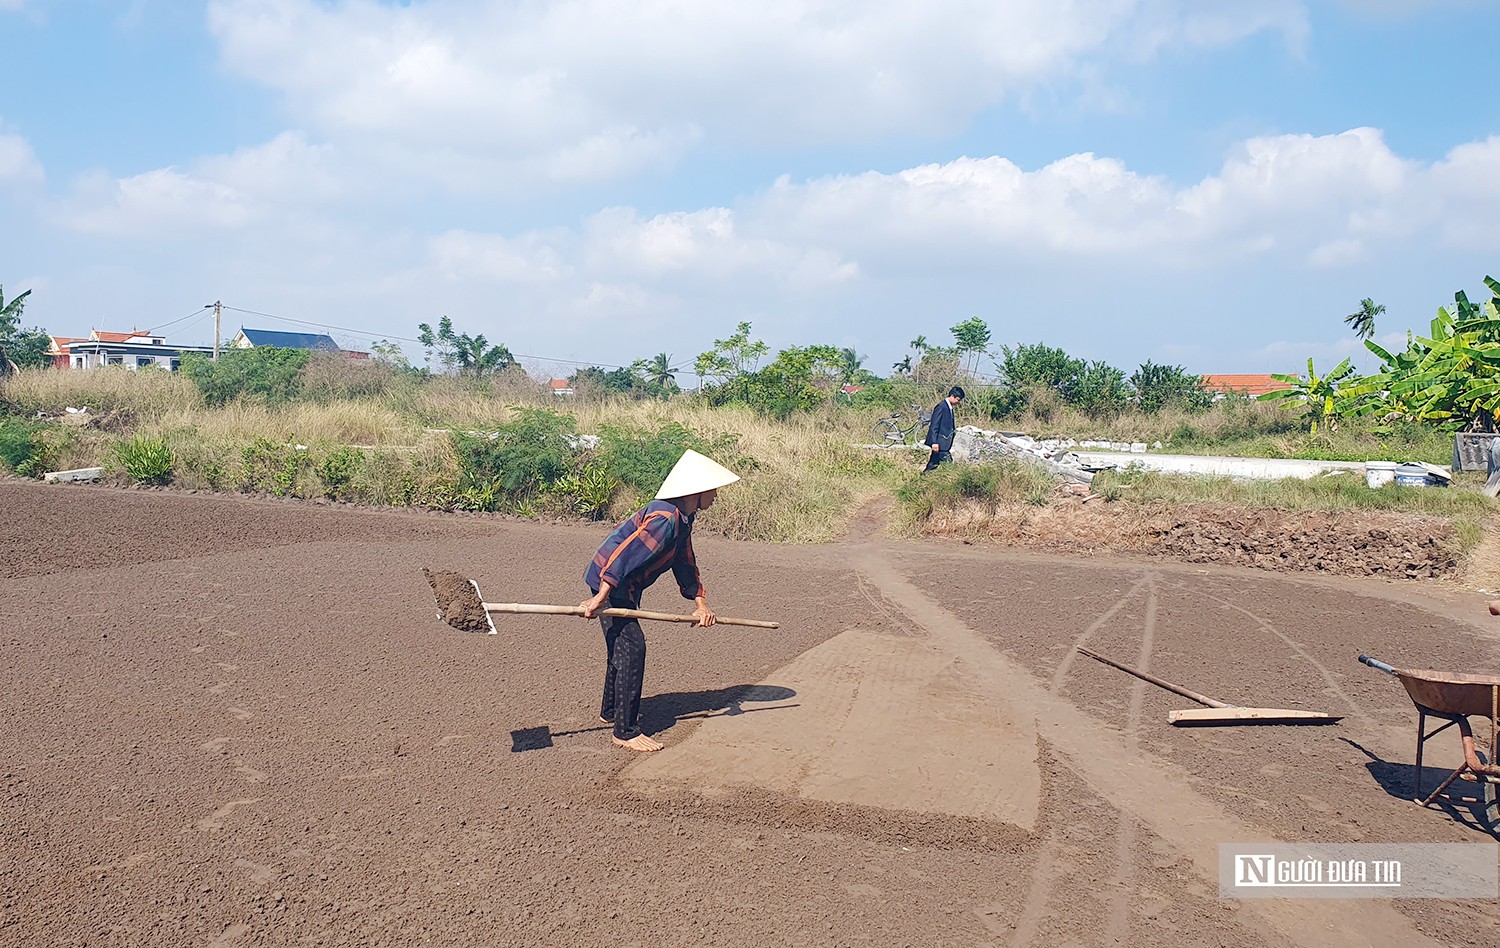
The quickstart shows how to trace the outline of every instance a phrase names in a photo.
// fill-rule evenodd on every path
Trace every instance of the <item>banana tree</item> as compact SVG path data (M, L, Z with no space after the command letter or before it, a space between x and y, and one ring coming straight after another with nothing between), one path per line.
M1337 367L1321 377L1316 374L1313 359L1309 357L1306 377L1292 374L1272 374L1273 379L1286 383L1291 387L1260 395L1258 399L1268 401L1292 398L1302 398L1306 403L1311 432L1316 434L1320 422L1332 427L1336 424L1337 412L1336 408L1339 384L1350 378L1355 372L1350 359L1346 358Z

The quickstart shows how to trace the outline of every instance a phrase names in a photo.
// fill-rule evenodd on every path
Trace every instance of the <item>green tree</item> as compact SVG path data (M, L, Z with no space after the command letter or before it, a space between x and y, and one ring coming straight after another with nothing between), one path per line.
M195 385L210 405L221 405L242 397L274 406L294 399L301 394L303 382L302 371L311 357L309 350L266 346L242 349L230 348L222 352L217 362L202 354L192 353L184 355L180 367L181 373Z
M675 372L671 365L671 356L666 353L659 353L645 364L644 376L647 383L665 391L675 391L678 387L675 378Z
M1193 412L1207 410L1213 403L1213 393L1204 388L1202 376L1191 373L1179 365L1156 365L1148 359L1129 378L1130 387L1134 390L1137 404L1146 414L1154 414L1166 407L1174 405Z
M893 364L892 367L893 372L899 375L911 375L913 371L912 359L910 355L905 355L903 359Z
M381 339L371 345L371 350L374 360L404 371L412 369L410 363L403 349L399 343Z
M916 366L912 367L910 361L907 362L908 370L912 373L914 382L920 382L920 363L930 347L925 335L920 334L908 344L916 355Z
M1123 371L1100 361L1084 363L1080 372L1063 386L1062 394L1069 404L1094 417L1111 417L1123 411L1128 404L1130 394Z
M443 371L455 369L460 376L482 377L514 365L515 360L508 348L501 344L491 345L483 334L472 336L455 332L451 319L446 315L441 317L436 332L426 323L419 324L419 341L427 351L429 362L435 358Z
M1383 368L1374 375L1342 385L1338 390L1337 413L1357 416L1371 413L1474 430L1493 431L1500 416L1500 282L1488 276L1484 280L1493 297L1481 304L1472 303L1463 291L1456 292L1452 309L1442 307L1430 325L1429 336L1416 338L1409 333L1405 352L1390 353L1371 340L1365 340L1365 347L1382 359Z
M701 378L730 389L730 398L735 397L736 391L743 392L743 376L757 369L760 360L770 351L764 341L750 339L752 324L748 322L739 322L735 333L726 339L715 340L713 349L698 355L695 361L695 373Z
M971 372L977 369L978 357L987 351L991 338L991 332L986 323L978 317L972 317L953 326L950 330L955 340L957 349L961 358L961 366ZM972 368L964 363L973 362Z
M1086 366L1085 361L1069 356L1064 350L1047 346L1043 343L1018 345L1014 348L1001 345L1002 358L997 367L1005 381L1013 385L1026 387L1037 386L1061 391L1063 387L1082 373Z
M1375 319L1385 312L1385 305L1377 304L1370 298L1364 298L1360 304L1360 309L1345 316L1343 320L1354 332L1357 338L1367 340L1373 337L1375 330Z
M839 380L841 385L849 385L861 376L864 357L858 355L854 348L843 348L838 351L838 364Z

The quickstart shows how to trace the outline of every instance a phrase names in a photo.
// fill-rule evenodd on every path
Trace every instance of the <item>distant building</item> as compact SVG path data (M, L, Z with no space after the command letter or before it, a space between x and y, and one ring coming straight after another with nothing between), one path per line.
M52 367L60 369L67 369L72 366L70 354L70 344L77 342L87 342L87 338L50 336L50 344L46 354L51 361Z
M275 347L327 351L341 351L339 346L330 336L323 334L289 332L255 329L246 329L242 327L237 335L230 341L229 347L243 349L258 347Z
M1271 374L1220 374L1220 375L1203 375L1203 383L1206 390L1222 394L1242 394L1255 397L1274 391L1292 388L1291 384L1275 379Z
M154 367L175 371L179 368L181 357L189 353L212 354L212 347L168 345L163 337L139 330L128 332L115 332L94 330L87 339L73 339L66 337L55 337L53 347L58 350L53 356L55 365L62 364L58 360L65 357L69 368L83 370L112 366L122 366L131 370Z
M549 387L553 394L557 396L571 396L575 394L575 391L568 380L555 378L550 380Z
M370 358L370 353L341 348L328 334L288 332L256 329L247 329L242 327L238 333L228 344L230 348L245 349L259 347L274 347L334 352L339 352L354 360L366 360Z

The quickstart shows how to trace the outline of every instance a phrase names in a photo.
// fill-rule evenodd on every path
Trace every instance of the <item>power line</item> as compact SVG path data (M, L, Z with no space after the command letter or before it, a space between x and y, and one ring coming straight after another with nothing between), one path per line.
M155 334L160 330L184 321L202 313L210 307L201 307L186 315L148 330L146 331L151 334Z

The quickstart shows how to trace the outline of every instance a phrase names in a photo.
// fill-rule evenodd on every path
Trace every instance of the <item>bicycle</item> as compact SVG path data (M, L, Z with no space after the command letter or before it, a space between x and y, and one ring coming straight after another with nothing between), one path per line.
M930 422L931 412L914 404L906 415L898 411L893 411L887 416L876 422L871 430L878 443L903 444L915 433L918 428Z

